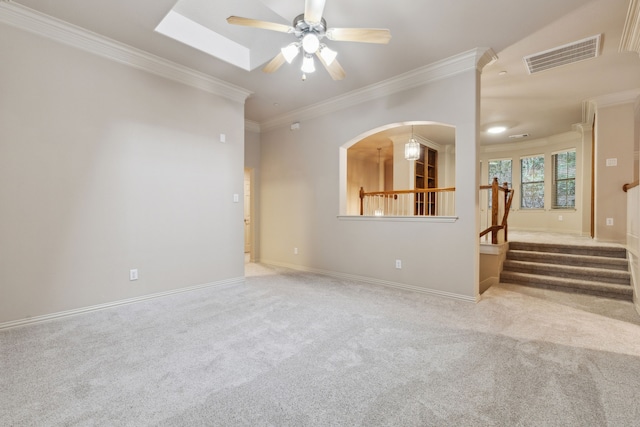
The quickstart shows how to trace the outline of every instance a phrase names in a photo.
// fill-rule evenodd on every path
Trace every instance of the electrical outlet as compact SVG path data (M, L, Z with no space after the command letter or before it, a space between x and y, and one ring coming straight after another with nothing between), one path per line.
M609 226L613 226L614 224L614 219L612 218L606 218L606 225Z
M395 261L395 268L397 269L401 269L402 267L402 261L398 259L396 260Z
M131 269L130 272L130 281L133 281L138 280L138 269Z
M297 247L296 246L293 250L294 255L297 255L299 252Z
M559 215L558 218L559 221L563 221L563 216L561 215Z

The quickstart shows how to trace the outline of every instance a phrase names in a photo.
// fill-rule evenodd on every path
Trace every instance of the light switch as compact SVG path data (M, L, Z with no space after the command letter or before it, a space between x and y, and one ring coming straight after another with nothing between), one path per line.
M617 166L617 158L609 158L607 159L606 160L606 166L609 167L613 166Z
M234 203L238 203L239 201L239 194L235 193L234 195L233 193L233 201Z
M222 143L226 143L226 135L222 133L220 135L220 142Z

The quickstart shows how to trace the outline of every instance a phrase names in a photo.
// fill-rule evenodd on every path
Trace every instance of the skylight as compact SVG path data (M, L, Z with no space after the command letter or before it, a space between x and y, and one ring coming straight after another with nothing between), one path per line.
M249 48L245 47L178 13L172 9L159 24L155 29L155 31L222 60L245 70L250 71L250 52Z

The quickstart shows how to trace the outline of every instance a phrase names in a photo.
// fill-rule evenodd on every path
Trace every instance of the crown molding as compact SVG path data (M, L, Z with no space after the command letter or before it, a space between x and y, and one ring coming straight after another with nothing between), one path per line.
M252 92L176 63L116 41L58 19L54 18L8 0L1 0L0 5L0 22L46 37L53 40L144 71L238 102L243 103Z
M579 139L581 134L577 129L572 131L565 132L558 134L552 135L548 137L534 139L526 141L512 142L501 144L494 144L484 145L480 147L480 153L490 153L508 151L516 151L524 149L528 149L544 147L573 142L574 140Z
M354 106L369 101L423 85L432 82L453 76L473 69L479 70L497 57L490 48L476 48L437 62L399 75L383 81L301 109L292 111L260 123L261 131L268 131L291 123L310 119Z
M592 98L587 102L593 102L595 109L602 108L619 105L631 103L635 104L640 96L640 89L632 89L630 90L622 91L604 95Z
M245 119L245 131L256 133L260 133L261 131L261 127L259 123L257 122Z
M621 39L619 48L619 52L626 52L628 51L640 54L640 0L630 0L629 6Z

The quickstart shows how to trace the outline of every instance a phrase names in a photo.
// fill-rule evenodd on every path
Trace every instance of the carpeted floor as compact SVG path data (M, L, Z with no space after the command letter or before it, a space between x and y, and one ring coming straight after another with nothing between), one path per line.
M627 426L640 424L640 319L629 302L615 301L591 310L588 298L578 301L508 285L490 287L479 304L474 304L300 272L248 264L246 284L190 292L0 332L0 426L66 426L107 425L130 426L348 426Z

